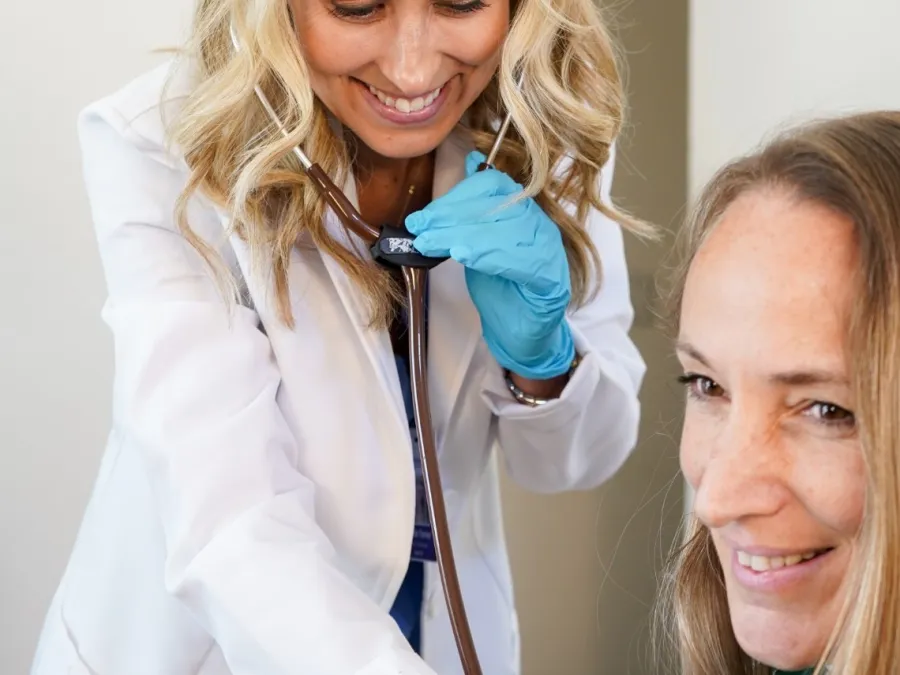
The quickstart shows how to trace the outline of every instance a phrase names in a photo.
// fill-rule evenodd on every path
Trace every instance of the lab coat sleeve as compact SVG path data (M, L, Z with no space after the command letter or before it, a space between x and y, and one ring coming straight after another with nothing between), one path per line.
M570 313L568 318L577 351L582 359L559 399L535 408L518 403L510 394L499 367L488 367L483 380L482 396L498 419L497 438L508 472L514 480L529 490L546 493L595 487L613 475L629 456L636 443L640 416L638 395L645 371L645 363L629 335L634 313L630 298L628 274L621 227L598 211L592 211L587 224L600 254L603 269L601 290L592 302ZM615 156L614 152L602 174L601 194L608 204Z
M183 603L218 643L233 675L436 675L409 647L389 615L347 579L314 515L314 485L296 470L291 458L299 451L275 400L281 374L254 311L244 306L228 309L202 260L175 227L172 211L186 173L158 144L143 137L110 105L93 104L78 117L85 179L108 289L103 315L113 334L115 354L114 415L116 431L141 450L166 539L165 585ZM193 226L221 245L225 232L210 208L195 209Z

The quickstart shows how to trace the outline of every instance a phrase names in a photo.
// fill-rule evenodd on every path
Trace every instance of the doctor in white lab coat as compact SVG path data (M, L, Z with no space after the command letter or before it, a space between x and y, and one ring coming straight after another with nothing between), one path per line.
M192 233L213 248L240 291L240 301L230 305L211 267L176 222L175 206L191 175L191 160L169 141L165 125L198 90L196 67L177 71L168 63L86 108L79 120L85 177L109 293L102 313L115 338L113 429L71 558L45 620L32 675L448 675L461 672L435 563L424 562L415 606L416 644L394 615L399 593L409 577L416 497L413 444L404 403L404 382L387 329L370 328L366 297L341 262L314 246L294 246L286 273L293 327L280 317L270 276L252 267L250 243L229 229L233 211L200 191L191 197L187 213ZM636 441L643 362L628 336L632 317L621 229L614 221L591 208L585 224L603 262L602 288L595 298L562 314L559 333L570 337L577 360L549 379L558 384L537 407L520 398L529 378L511 380L478 287L467 266L454 257L433 270L429 278L428 366L441 474L464 601L485 675L518 675L520 646L498 491L498 458L518 483L541 493L591 488L609 478L624 462ZM290 1L310 72L315 73L316 47L308 28L328 27L328 49L339 58L343 30L401 32L383 51L358 68L361 82L413 91L416 77L444 84L451 93L424 106L451 106L482 73L472 55L460 54L450 63L441 31L476 32L502 2L483 10L482 19L446 15L425 24L425 34L403 31L432 6L423 0L389 0L377 10L395 14L370 20L315 14L306 0ZM395 118L402 105L381 120L396 147L429 157L427 205L472 182L466 171L472 145L461 132L442 133L431 154L423 122L411 130ZM375 112L355 122L324 75L312 87L370 150L380 143ZM520 212L542 224L534 232L557 231L528 199ZM329 211L324 228L342 246L353 243ZM345 189L366 215L366 201L351 171ZM484 55L485 87L494 76L499 56ZM575 0L585 23L595 21L590 0ZM612 159L600 177L602 198L608 200ZM358 49L381 49L380 34ZM200 16L224 3L202 2ZM543 30L543 23L525 22L523 30ZM532 50L540 54L542 34L535 34Z

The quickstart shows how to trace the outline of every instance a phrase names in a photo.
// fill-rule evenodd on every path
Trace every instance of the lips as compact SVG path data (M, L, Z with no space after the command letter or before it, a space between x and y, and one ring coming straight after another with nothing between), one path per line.
M732 577L737 584L752 593L772 594L783 593L802 584L815 583L826 570L831 570L831 575L841 568L834 566L836 548L781 550L759 548L752 552L735 547L730 557Z
M400 97L381 90L374 86L354 78L364 101L380 120L396 128L415 129L423 128L431 124L443 109L453 89L450 79L438 88L414 97Z

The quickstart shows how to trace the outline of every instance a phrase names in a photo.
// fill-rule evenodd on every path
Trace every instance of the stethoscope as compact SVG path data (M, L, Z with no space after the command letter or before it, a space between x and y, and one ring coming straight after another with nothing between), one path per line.
M440 478L428 394L425 355L425 284L427 272L449 258L443 257L428 257L419 253L413 246L414 237L402 228L389 225L376 227L366 222L350 201L318 165L312 162L298 145L291 149L323 199L333 210L345 227L367 243L375 261L389 268L400 270L404 281L408 306L410 371L415 423L419 440L419 449L437 561L452 628L465 675L482 675L466 615L455 565ZM498 131L492 147L485 161L478 166L479 171L492 167L511 122L511 114L507 114ZM258 84L254 92L271 120L286 138L290 135ZM234 49L241 50L233 24L229 28Z

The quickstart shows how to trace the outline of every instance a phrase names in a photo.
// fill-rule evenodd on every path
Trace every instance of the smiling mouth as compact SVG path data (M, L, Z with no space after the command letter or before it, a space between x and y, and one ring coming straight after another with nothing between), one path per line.
M784 556L776 556L772 557L764 556L752 555L743 551L737 550L737 560L738 564L747 569L757 572L763 572L780 569L787 567L792 567L812 560L833 550L833 547Z
M368 89L382 104L399 112L407 114L418 112L431 105L438 97L441 93L445 85L437 88L422 96L411 98L396 97L388 94L367 83L357 80L360 84Z

